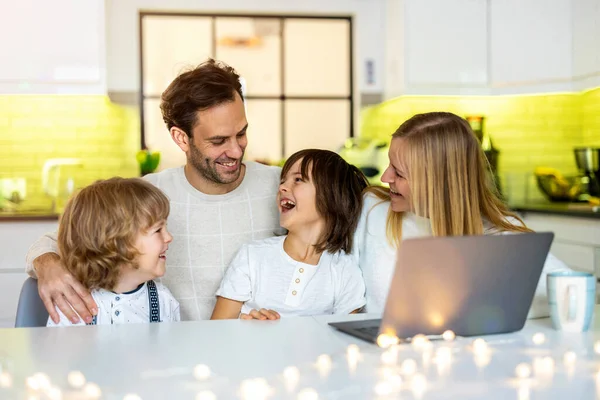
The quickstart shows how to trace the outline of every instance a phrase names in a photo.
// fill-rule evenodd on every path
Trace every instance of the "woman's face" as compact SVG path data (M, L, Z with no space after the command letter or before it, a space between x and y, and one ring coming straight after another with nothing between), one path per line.
M408 173L406 166L402 159L402 154L404 154L406 144L403 139L399 138L392 139L388 155L390 163L381 178L382 182L389 184L391 201L391 209L395 212L405 212L413 210L409 183L407 179Z

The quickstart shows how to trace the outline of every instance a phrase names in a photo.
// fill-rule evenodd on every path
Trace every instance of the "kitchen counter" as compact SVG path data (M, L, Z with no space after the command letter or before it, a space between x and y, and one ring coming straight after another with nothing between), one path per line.
M30 221L55 221L59 219L59 214L54 213L50 211L38 210L40 211L0 211L0 222Z
M550 214L586 218L595 218L600 219L600 206L593 206L586 203L536 202L529 203L515 204L509 206L514 211L520 213Z

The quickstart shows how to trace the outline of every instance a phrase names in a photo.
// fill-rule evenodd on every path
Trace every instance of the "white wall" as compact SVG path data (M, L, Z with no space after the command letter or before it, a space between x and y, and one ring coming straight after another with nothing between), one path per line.
M165 0L106 0L107 64L107 84L109 92L139 92L139 40L138 11L168 11L210 13L216 12L245 14L250 13L328 15L354 15L354 41L355 81L357 93L381 93L383 89L383 81L385 38L385 0L231 0L218 2L211 0L172 0L167 3ZM365 67L366 60L373 60L376 74L376 79L373 85L366 85Z
M600 0L572 0L573 51L572 63L575 89L578 90L600 86Z

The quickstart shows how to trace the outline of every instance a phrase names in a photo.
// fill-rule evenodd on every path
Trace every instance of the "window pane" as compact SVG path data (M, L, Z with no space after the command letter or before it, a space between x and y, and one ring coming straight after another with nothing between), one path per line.
M296 151L307 148L319 148L337 151L350 135L350 102L346 100L286 100L285 105L285 156L288 157Z
M350 96L350 45L349 41L350 27L349 21L345 20L297 19L286 19L284 23L285 79L285 94L289 96L298 95L307 95Z
M143 53L144 95L160 95L174 78L187 68L195 66L206 60L212 53L212 23L211 18L204 17L162 16L147 16L142 19L143 29Z
M245 79L247 88L246 95L281 95L281 64L280 53L281 39L280 35L281 27L281 20L277 18L232 18L218 17L216 21L216 58L227 63L236 69L239 74Z
M247 119L249 124L248 135L248 144L245 155L245 159L250 160L261 160L275 163L282 159L281 148L281 120L282 106L280 100L246 100L247 114Z
M161 151L161 161L158 170L185 165L186 160L185 153L174 143L166 126L163 120L159 106L161 100L155 99L144 100L144 133L146 146L152 151Z

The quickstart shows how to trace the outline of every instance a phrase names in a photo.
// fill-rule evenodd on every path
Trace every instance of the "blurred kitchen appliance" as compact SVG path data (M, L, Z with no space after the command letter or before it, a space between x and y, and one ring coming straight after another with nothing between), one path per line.
M42 185L44 192L52 198L52 211L59 213L63 211L64 206L71 195L77 188L76 181L81 169L83 165L81 160L76 158L56 158L46 160L42 169Z
M498 173L499 150L495 148L489 135L484 128L485 116L466 116L465 118L480 142L486 158L490 166L492 178L498 192L500 194L502 193L500 179Z
M381 177L389 163L388 154L389 144L384 141L363 139L364 138L349 138L337 152L344 160L360 169L365 175L370 183L376 185L382 185Z
M587 178L587 193L591 196L600 197L600 167L599 163L600 155L600 148L584 147L578 147L574 149L574 154L577 167L584 178Z

